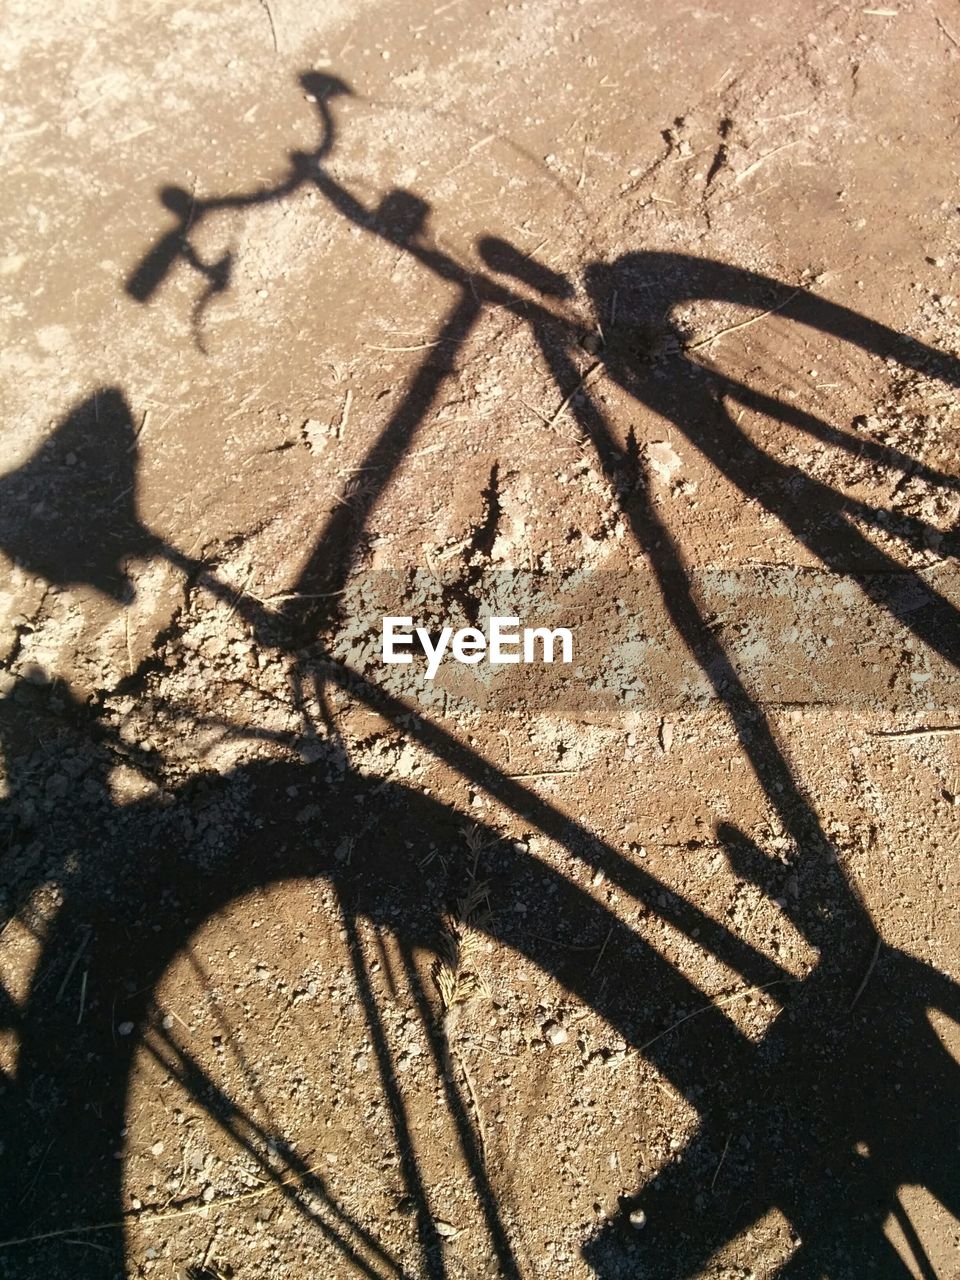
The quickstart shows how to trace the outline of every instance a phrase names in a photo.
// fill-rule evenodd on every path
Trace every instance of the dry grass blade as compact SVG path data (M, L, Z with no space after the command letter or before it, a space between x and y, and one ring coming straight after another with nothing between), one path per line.
M602 362L597 361L587 370L573 389L564 399L546 424L549 429L553 428L561 416L569 407L577 395L586 388L602 368Z
M477 908L485 899L486 887L475 885L466 899L458 905L458 916L449 915L444 918L444 925L439 944L439 955L433 966L433 977L446 1013L455 1005L464 1003L477 996L491 997L489 986L478 970L475 961L479 956L483 943L483 934L469 922L477 917ZM471 908L470 912L464 911L464 907Z
M445 915L432 975L446 1014L456 1005L465 1003L477 995L492 998L487 982L480 974L476 963L483 945L484 936L480 927L487 914L489 884L477 877L478 862L482 852L491 842L490 836L479 827L475 826L464 832L466 844L473 856L469 872L469 889L456 905L454 912Z
M477 997L492 999L492 993L477 964L485 938L479 927L486 916L488 908L488 883L477 878L477 864L482 850L492 842L481 828L475 827L465 832L466 844L473 854L469 890L457 903L455 912L445 915L432 975L440 997L443 1011L442 1029L448 1066L452 1080L453 1064L459 1065L473 1110L481 1159L486 1159L486 1139L479 1101L466 1063L455 1042L456 1010Z
M279 43L275 19L270 0L261 0L261 4L266 13L270 28L274 52L279 53Z

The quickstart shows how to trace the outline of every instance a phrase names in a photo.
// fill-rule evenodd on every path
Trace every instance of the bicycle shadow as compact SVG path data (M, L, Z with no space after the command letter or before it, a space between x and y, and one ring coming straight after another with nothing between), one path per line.
M619 491L636 542L648 555L679 637L712 683L764 790L800 850L804 893L781 899L775 868L745 834L723 826L716 833L736 874L786 903L785 914L821 956L809 977L784 989L783 1011L759 1044L750 1043L721 1011L700 1023L696 1050L660 1035L675 1008L697 1007L704 995L637 934L564 877L488 835L491 898L551 901L570 938L608 934L620 981L610 986L588 964L495 916L487 932L555 977L642 1053L704 1116L693 1143L584 1250L602 1280L641 1273L669 1279L698 1275L712 1254L772 1207L781 1210L800 1237L783 1275L911 1274L881 1232L902 1182L926 1186L955 1217L960 1215L954 1174L960 1071L930 1026L930 1008L960 1020L959 988L931 966L881 942L867 911L828 854L829 842L760 708L700 613L679 548L660 518L637 460L625 462L599 404L584 391L569 401L581 431ZM217 859L200 859L192 832L176 827L191 803L190 789L169 789L163 801L117 806L103 787L68 796L26 824L17 797L56 772L50 759L19 777L23 744L43 721L54 725L102 775L121 748L100 716L56 683L46 688L19 683L0 705L12 799L3 804L15 912L39 883L56 880L62 893L30 994L11 1018L19 1039L16 1073L4 1081L6 1238L59 1230L67 1220L119 1217L121 1165L114 1156L124 1126L135 1038L118 1038L106 995L124 974L123 1019L156 1032L152 987L203 923L244 892L299 875L331 879L348 917L373 920L395 931L409 960L415 948L435 948L439 917L463 889L464 858L427 887L406 846L415 837L457 847L460 816L414 790L347 772L332 794L319 766L247 765L225 778L264 826L226 825ZM783 284L724 265L668 255L641 254L587 268L585 279L598 317L616 291L622 320L599 355L609 377L668 420L745 495L759 499L833 573L854 579L869 599L955 666L959 657L956 607L866 539L848 518L849 505L825 483L788 471L737 427L723 400L747 404L840 450L850 444L835 428L690 360L675 332L673 357L651 364L629 333L691 298L719 298L754 306L787 297ZM319 156L295 158L290 176L267 191L197 203L195 214L289 195L308 178L347 217L461 286L436 355L424 362L366 460L376 479L360 507L334 516L321 534L298 587L334 589L349 577L355 543L485 303L509 306L531 322L560 393L581 384L574 334L551 313L490 274L469 272L419 239L427 207L409 192L383 202L407 216L379 219L316 166L333 142L329 114ZM751 984L788 983L786 971L687 902L664 906L661 883L482 758L439 725L406 721L407 732L510 809L703 945ZM7 524L0 538L13 558L55 582L87 582L123 601L123 554L160 554L217 581L143 528L129 494L92 489L69 534L80 545L107 526L104 553L73 555L57 511L26 540ZM449 1274L407 1128L404 1104L355 941L349 945L400 1149L426 1275ZM804 293L782 310L798 322L914 368L934 360L939 377L958 383L958 363L847 310ZM451 1080L447 1093L502 1276L521 1273L464 1099ZM322 1228L362 1274L403 1267L330 1198L323 1182L290 1155L289 1167L327 1206ZM299 649L322 617L314 607L277 613L241 594L239 616L280 648ZM502 242L485 241L480 250L492 272L554 296L568 286ZM102 1275L104 1264L55 1239L32 1243L23 1274ZM286 792L303 786L322 803L317 826L264 866L263 850L288 830ZM208 275L182 246L191 224L182 209L181 227L131 278L146 298L177 260ZM60 981L86 935L91 1004L80 1028L58 998ZM354 675L318 662L324 678L397 722L410 708ZM118 487L136 471L130 411L110 392L116 468L102 472ZM345 869L334 852L353 831L356 811L364 813L379 837L360 863ZM213 1111L238 1141L255 1150L256 1127L231 1098L215 1097ZM956 488L958 482L880 444L872 447L885 465L912 467L930 483ZM45 1203L23 1207L22 1173L44 1153ZM47 479L39 456L2 483L10 494L28 493ZM194 1093L206 1088L201 1068L167 1044L167 1064ZM54 456L106 392L67 417ZM64 857L79 830L98 834L82 858ZM903 579L927 594L924 608L904 607ZM902 536L922 546L930 530L908 520ZM114 1270L123 1268L123 1239L106 1244ZM642 1205L648 1225L638 1234L628 1215ZM432 1026L432 1053L443 1060L442 1032ZM298 1195L283 1190L300 1213L311 1212ZM857 990L875 951L870 983Z

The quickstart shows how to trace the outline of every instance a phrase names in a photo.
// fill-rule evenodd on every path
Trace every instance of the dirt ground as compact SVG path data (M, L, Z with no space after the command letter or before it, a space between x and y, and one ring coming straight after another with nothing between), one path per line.
M3 6L2 390L0 506L0 1277L311 1278L960 1277L960 580L960 302L960 11L953 0L836 3L613 4L592 0L242 0L7 3ZM570 666L384 666L379 620L403 614L432 629L481 623L493 613L574 631Z

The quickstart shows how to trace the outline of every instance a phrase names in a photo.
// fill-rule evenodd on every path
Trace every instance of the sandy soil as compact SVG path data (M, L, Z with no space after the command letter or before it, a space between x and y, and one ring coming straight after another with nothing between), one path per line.
M577 0L181 4L6 1L3 26L2 431L0 438L0 1139L0 1277L31 1277L748 1277L960 1277L960 872L960 719L958 170L960 14L951 3L648 5ZM575 630L571 666L383 666L380 617L403 613L435 631L501 614Z

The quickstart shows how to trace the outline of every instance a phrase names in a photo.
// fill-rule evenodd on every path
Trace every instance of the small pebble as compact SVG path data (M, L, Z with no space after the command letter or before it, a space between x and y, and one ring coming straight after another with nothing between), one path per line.
M568 1033L564 1027L555 1021L546 1023L543 1029L543 1035L546 1040L551 1046L558 1047L566 1043L569 1038Z
M638 1208L631 1211L629 1215L629 1221L631 1226L637 1230L641 1230L646 1226L647 1220L646 1212Z
M134 1029L134 1023L130 1021L123 1021L117 1027L117 1031L119 1035L125 1037L130 1035Z

